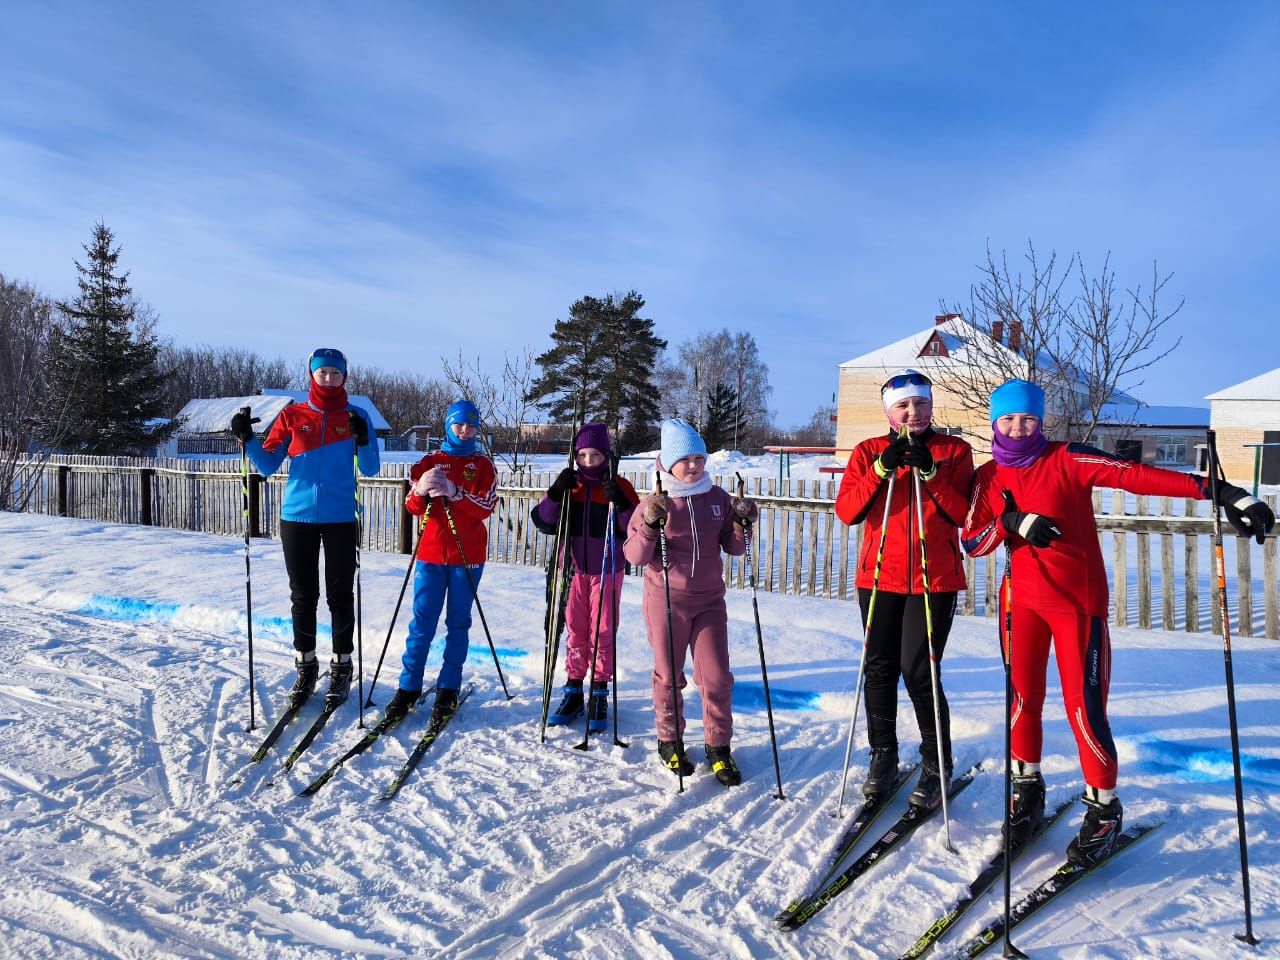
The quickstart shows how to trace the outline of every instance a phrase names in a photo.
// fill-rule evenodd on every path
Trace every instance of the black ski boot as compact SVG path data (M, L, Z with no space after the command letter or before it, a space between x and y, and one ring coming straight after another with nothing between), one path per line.
M1069 843L1066 857L1072 862L1081 866L1091 866L1106 859L1113 853L1123 826L1122 805L1117 797L1104 804L1089 795L1087 790L1083 798L1086 810L1079 835Z
M325 709L330 710L335 709L347 700L353 674L353 662L348 658L346 661L331 661L330 665L329 684L324 703Z
M568 725L582 716L584 708L583 683L581 679L575 680L569 678L562 690L563 698L560 704L548 718L548 725L553 726Z
M863 796L871 797L888 793L897 777L899 760L897 746L890 747L873 747L870 754L868 774L862 787Z
M1045 783L1040 771L1031 774L1019 775L1012 777L1012 793L1010 799L1010 810L1009 823L1011 844L1015 846L1025 843L1040 827L1044 820L1045 802Z
M725 787L733 787L741 784L742 779L740 771L730 753L729 745L717 746L707 745L705 749L707 759L718 781Z
M399 722L417 701L421 695L421 691L409 691L402 688L397 690L393 698L388 704L384 713L384 720Z
M909 798L909 806L925 810L933 810L942 804L943 781L937 769L936 754L932 762L926 760L922 762L922 771L919 779ZM949 780L952 772L948 764L947 779Z
M602 734L607 728L609 689L608 681L596 681L592 683L590 695L588 729L590 734Z
M455 689L437 689L432 712L432 722L436 724L444 722L456 711L459 691Z
M309 660L299 660L295 662L297 673L294 685L289 695L290 702L298 704L306 700L314 690L319 676L319 661L313 658Z
M679 749L675 741L658 741L658 753L664 764L672 773L678 773L684 776L690 776L695 772L695 767L683 750Z

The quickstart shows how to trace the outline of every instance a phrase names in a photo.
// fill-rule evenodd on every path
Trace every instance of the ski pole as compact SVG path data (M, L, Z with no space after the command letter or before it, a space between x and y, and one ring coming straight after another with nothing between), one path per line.
M1235 935L1238 940L1254 946L1259 942L1253 933L1245 815L1243 801L1243 793L1229 618L1226 594L1226 582L1221 523L1221 511L1218 505L1218 482L1226 480L1216 450L1215 431L1207 430L1207 441L1209 452L1209 483L1213 514L1213 546L1223 640L1225 675L1234 781L1242 881L1243 906L1245 917L1245 933Z
M657 523L665 598L672 701L672 719L674 727L676 750L675 764L679 782L678 794L684 792L683 760L685 753L680 725L680 708L676 675L677 668L675 654L674 633L670 589L670 565L666 533L666 516ZM663 493L660 472L655 470L656 489L659 494ZM683 665L679 670L683 674Z
M356 516L355 567L356 632L358 671L358 702L360 706L358 713L358 728L364 729L364 716L362 622L361 555L361 546L363 523L363 513L359 477L358 451L353 458L353 473L355 484Z
M567 600L570 556L570 521L569 512L562 499L557 517L557 528L547 569L548 580L546 589L547 607L545 626L546 631L544 652L543 695L540 729L540 742L546 742L546 728L559 649L559 637L564 625L564 611L561 604ZM571 435L568 444L568 468L574 467L573 443L580 426L585 404L585 395L580 391L575 401Z
M621 580L617 587L610 590L611 634L611 649L614 672L612 696L613 720L613 743L626 750L631 744L620 739L618 729L618 675L617 636L619 625L619 599L622 586ZM610 526L607 532L607 541L610 560L610 574L615 576L617 542L614 527Z
M421 524L402 583L391 621L389 625L382 650L371 682L368 699L364 707L371 707L375 706L372 699L374 689L382 666L409 581L415 568L418 551L424 535L432 501L428 501L421 520Z
M605 602L606 588L606 563L608 559L609 535L614 519L614 504L610 500L607 510L607 520L605 542L602 550L600 583L590 666L588 676L587 707L584 711L584 739L574 748L585 751L588 747L590 733L591 711L591 692L594 687L600 635L601 619ZM586 520L584 516L584 541L586 528Z
M837 807L834 815L838 818L843 817L843 806L860 702L865 676L865 664L875 609L890 513L896 478L896 470L889 475L882 521L881 532L873 574L873 582L864 629L864 641L859 665L855 690L855 699L852 712Z
M948 793L950 786L950 774L945 765L941 716L942 704L942 692L939 677L939 667L935 648L931 604L931 595L928 574L924 511L924 504L919 467L912 467L914 502L919 538L926 632L926 641L928 645L939 777L942 788L941 796L946 848L953 854L957 852L951 842L948 802Z
M255 706L254 653L252 619L252 603L250 553L250 512L247 444L241 441L242 508L244 522L245 558L245 578L249 692L250 722L248 730L252 732L256 728ZM239 410L246 418L250 417L252 411L248 405ZM248 423L259 422L259 418L251 418Z
M1012 544L1006 539L1005 548L1005 566L1003 582L1004 605L1003 616L1004 635L1002 644L1005 678L1005 713L1004 830L1003 910L1004 914L1003 943L1002 956L1006 958L1027 958L1010 940L1011 886L1011 846L1012 766L1011 735L1014 695L1012 676L1013 608ZM1006 513L1018 510L1013 495L1007 489L1003 493Z
M511 700L513 696L509 693L478 594L477 587L470 566L467 561L461 538L447 500L441 497L441 501L449 527L454 538L465 570L473 599L480 617L493 658L500 682L507 700Z
M763 685L765 694L767 715L778 791L774 799L785 800L780 768L779 754L778 750L764 648L761 621L758 606L758 595L751 547L753 522L744 518L740 521L744 533L745 553L744 557L752 593L752 599ZM745 482L742 475L737 473L739 499L745 495Z

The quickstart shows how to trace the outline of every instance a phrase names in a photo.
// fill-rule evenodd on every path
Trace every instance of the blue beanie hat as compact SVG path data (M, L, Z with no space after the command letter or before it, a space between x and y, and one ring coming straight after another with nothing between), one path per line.
M1025 380L1015 379L1006 382L994 390L990 399L990 421L993 423L1001 417L1010 414L1025 414L1034 416L1043 421L1045 409L1045 394L1040 386Z
M660 466L663 471L670 472L671 468L681 459L694 455L707 456L705 441L692 426L681 418L672 418L662 422L661 427Z
M480 420L477 407L471 401L463 399L455 402L448 407L445 414L445 435L440 448L447 453L460 456L473 456L476 450L476 437L463 441L457 437L452 428L456 424L470 424L478 429Z
M332 367L338 369L345 378L347 374L347 361L343 353L335 348L322 348L315 349L309 360L309 371L313 374L319 369L325 367Z

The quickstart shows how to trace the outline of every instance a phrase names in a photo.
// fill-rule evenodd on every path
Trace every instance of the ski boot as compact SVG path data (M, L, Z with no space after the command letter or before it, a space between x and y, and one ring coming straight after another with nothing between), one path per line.
M432 724L444 723L456 710L458 701L458 689L437 689L432 710Z
M677 773L684 776L691 776L695 770L695 766L689 759L686 753L678 747L677 743L673 741L658 741L658 753L665 766L673 773Z
M295 661L297 673L294 685L289 694L289 700L291 704L300 704L306 700L314 690L319 676L319 662L313 657L308 660L299 660Z
M1113 796L1108 803L1102 803L1092 788L1087 788L1083 797L1086 809L1079 835L1069 843L1066 857L1073 863L1083 867L1091 866L1104 860L1113 853L1123 826L1123 815L1122 806L1118 798Z
M726 787L733 787L741 784L742 780L740 770L731 756L728 744L721 746L715 746L707 745L705 749L707 759L719 783Z
M920 777L909 798L909 806L923 810L933 810L941 805L944 785L937 766L936 753L934 753L932 761L924 760ZM946 774L948 781L952 772L949 762Z
M1039 770L1028 773L1021 773L1013 775L1009 822L1011 845L1017 846L1026 842L1033 836L1043 823L1045 807L1045 783Z
M608 682L598 681L592 683L589 705L589 713L588 730L590 734L601 734L606 730L607 726L609 689Z
M584 708L583 685L581 680L568 679L562 690L563 698L560 704L548 718L548 725L553 726L568 725L582 716Z
M384 721L396 723L403 719L409 710L417 701L422 691L411 691L400 688L388 704L384 713Z
M325 695L324 704L326 710L334 710L348 699L353 672L353 664L349 657L344 661L334 660L330 663L329 686Z
M868 798L888 793L897 777L899 760L896 746L889 747L873 747L870 754L868 774L862 787L863 794Z

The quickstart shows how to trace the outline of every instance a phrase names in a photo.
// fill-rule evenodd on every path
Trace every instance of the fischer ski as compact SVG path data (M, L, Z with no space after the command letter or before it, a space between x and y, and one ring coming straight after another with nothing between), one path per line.
M385 733L392 729L404 719L403 715L390 720L384 716L376 725L368 729L364 735L349 749L326 769L313 781L298 794L301 796L312 796L317 792L344 766L347 761L364 752Z
M1012 929L1047 905L1059 895L1074 886L1077 882L1110 863L1115 857L1151 832L1159 823L1129 829L1119 836L1115 850L1105 859L1090 866L1084 867L1068 861L1059 866L1049 877L1011 907L1009 925ZM1005 929L1004 918L1000 916L968 942L958 955L967 958L978 957L1004 936Z
M860 839L910 779L918 768L917 764L911 767L899 770L890 788L882 793L868 797L858 809L848 827L840 837L826 869L818 880L810 886L814 890L821 890L836 873L840 865L854 848ZM811 895L805 895L793 901L774 918L775 922L782 923L803 907Z
M288 771L311 745L323 729L332 715L341 707L343 703L338 703L331 707L326 706L324 710L316 719L282 764L284 770ZM433 692L435 688L433 687L423 692L424 697Z
M906 952L898 960L915 960L925 955L940 939L946 935L983 895L1003 874L1005 866L1003 841L998 851L986 862L977 876L944 914L940 915ZM1048 817L1044 818L1035 832L1024 841L1013 846L1011 862L1016 863L1029 847L1051 828L1075 804L1073 799L1059 805Z
M928 808L911 807L867 850L850 865L824 885L819 892L807 898L799 909L779 923L780 928L788 931L800 928L854 882L897 848L919 827L941 809L940 797L939 805ZM947 799L953 799L972 782L978 769L976 766L951 781Z
M460 695L454 710L437 721L433 719L420 739L391 782L379 797L380 801L389 801L397 794L428 750L434 743L440 734L453 718L462 704L470 695L474 687L470 684Z
M310 691L306 696L296 701L290 698L285 709L260 745L251 756L250 763L257 763L262 761L270 750L280 738L285 730L289 726L311 697Z

